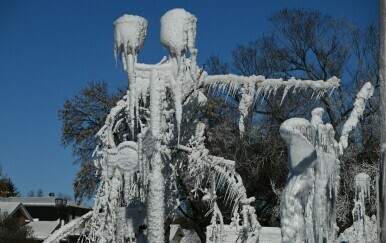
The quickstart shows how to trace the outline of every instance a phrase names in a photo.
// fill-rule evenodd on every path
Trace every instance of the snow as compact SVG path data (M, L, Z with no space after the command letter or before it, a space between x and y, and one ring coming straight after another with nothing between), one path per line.
M14 212L21 204L20 202L0 202L0 211L2 214L5 213L9 215L13 214Z
M60 220L55 220L57 221L38 221L32 222L26 225L29 226L33 231L33 237L36 239L43 240L47 238L52 232L60 226Z
M281 243L281 229L278 227L262 227L260 233L259 239L258 243ZM237 228L230 225L224 225L224 236L221 242L224 243L229 243L242 242L240 233L237 229ZM212 233L212 227L208 225L207 230L207 235L211 235ZM207 237L206 243L216 243L209 237Z

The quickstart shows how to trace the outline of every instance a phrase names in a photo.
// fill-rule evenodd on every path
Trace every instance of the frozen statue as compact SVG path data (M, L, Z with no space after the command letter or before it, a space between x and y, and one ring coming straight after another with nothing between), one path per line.
M324 111L322 108L317 108L312 111L312 116L311 121L301 118L292 118L285 121L280 128L280 133L287 145L288 149L288 165L289 173L287 185L285 189L281 207L281 216L282 242L294 243L303 242L312 243L335 242L337 231L335 205L338 192L340 163L338 157L348 145L347 141L349 133L357 124L359 118L363 113L366 101L372 96L373 91L373 87L370 83L366 83L357 95L353 110L343 127L341 136L339 142L335 140L335 132L331 124L323 124L322 118Z

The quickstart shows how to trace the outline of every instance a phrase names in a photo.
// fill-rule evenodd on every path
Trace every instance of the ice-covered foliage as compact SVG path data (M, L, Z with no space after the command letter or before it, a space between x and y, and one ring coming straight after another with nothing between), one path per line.
M339 144L335 139L335 132L331 124L323 124L322 118L324 112L322 108L317 108L312 111L312 117L310 123L308 120L300 118L292 118L284 122L280 128L280 133L287 145L288 149L288 162L289 174L287 184L282 201L281 208L282 237L283 242L311 242L318 243L335 241L337 231L335 205L339 187L339 180L340 164L338 155L343 153L343 149L347 147L347 140L349 133L358 122L358 118L362 116L366 101L372 96L373 88L370 83L366 83L359 92L355 101L353 110L343 128L342 134ZM363 192L359 196L369 192L366 177L360 174L356 179L357 191ZM355 209L358 214L363 216L364 212L358 210L364 210L362 198L358 205L359 209Z

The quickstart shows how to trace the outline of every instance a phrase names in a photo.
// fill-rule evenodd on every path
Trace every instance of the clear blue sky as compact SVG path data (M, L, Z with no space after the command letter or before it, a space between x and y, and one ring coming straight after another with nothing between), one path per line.
M198 17L197 30L198 63L202 65L211 53L219 53L222 58L229 59L231 50L238 44L249 42L269 29L266 18L271 12L287 7L313 8L336 16L343 16L363 26L371 22L378 23L378 0L270 0L226 0L218 1L190 0L94 0L90 1L72 0L0 0L0 165L24 195L32 189L42 188L44 192L62 192L72 195L72 182L78 167L72 164L71 150L61 147L61 125L58 119L58 111L66 98L71 98L91 80L107 80L113 88L125 84L126 77L120 66L116 67L113 55L113 21L125 13L143 16L149 21L148 36L139 58L139 62L156 63L167 53L162 49L159 39L159 19L167 11L173 8L184 8Z

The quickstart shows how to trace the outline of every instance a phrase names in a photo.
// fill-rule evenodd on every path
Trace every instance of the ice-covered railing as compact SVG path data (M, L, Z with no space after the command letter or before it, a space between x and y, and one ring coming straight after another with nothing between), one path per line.
M286 81L282 79L267 79L263 76L257 76L253 75L248 77L240 76L230 74L228 75L217 75L207 76L200 85L207 86L211 90L215 90L227 93L234 96L239 90L241 94L241 100L239 104L240 117L239 124L240 134L244 133L244 119L248 114L250 108L260 96L267 99L271 94L275 95L279 87L284 89L281 101L282 103L290 89L294 92L297 90L305 90L309 89L313 91L312 98L316 93L316 97L319 98L327 92L331 92L340 85L340 80L334 76L326 81L320 80L316 81L295 79L294 77Z

